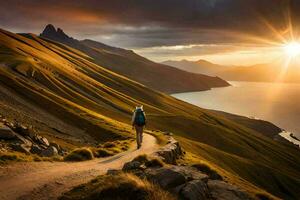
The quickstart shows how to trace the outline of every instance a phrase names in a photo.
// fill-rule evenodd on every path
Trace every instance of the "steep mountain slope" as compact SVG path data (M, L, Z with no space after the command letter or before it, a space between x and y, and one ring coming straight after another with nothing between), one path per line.
M264 189L273 194L288 199L297 199L300 183L300 159L298 149L264 136L260 131L245 127L222 116L178 100L168 95L154 90L91 62L92 58L86 54L63 44L45 39L32 34L15 34L0 29L0 114L8 118L17 120L33 126L43 135L51 137L64 146L74 146L92 144L105 140L112 140L118 137L133 137L133 132L130 125L130 117L133 107L138 104L143 104L148 116L148 129L172 132L197 163L200 159L214 166L223 172L229 181L239 185L251 192L260 192Z
M133 51L109 46L92 40L87 40L79 41L68 36L59 28L56 31L53 25L47 25L45 29L41 34L41 37L46 38L66 44L85 53L91 57L90 61L100 65L110 70L123 75L131 79L139 82L154 89L169 93L184 92L186 91L207 90L213 87L220 87L230 85L225 81L216 77L212 77L204 75L188 73L185 71L179 70L172 67L156 63L149 60L134 53Z
M273 82L295 82L300 83L300 71L297 63L292 63L287 67L282 63L260 64L249 66L227 66L215 64L209 62L204 60L192 61L183 60L179 61L173 61L169 60L162 63L167 65L176 67L176 68L190 72L195 73L205 74L213 76L218 76L226 80L237 81L250 81Z

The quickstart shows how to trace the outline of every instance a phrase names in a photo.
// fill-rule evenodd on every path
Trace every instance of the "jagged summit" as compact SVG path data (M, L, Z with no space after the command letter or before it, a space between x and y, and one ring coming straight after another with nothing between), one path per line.
M48 24L40 35L42 37L48 38L54 40L60 41L73 40L73 38L68 36L68 35L64 33L64 32L61 28L57 28L57 30L52 24Z

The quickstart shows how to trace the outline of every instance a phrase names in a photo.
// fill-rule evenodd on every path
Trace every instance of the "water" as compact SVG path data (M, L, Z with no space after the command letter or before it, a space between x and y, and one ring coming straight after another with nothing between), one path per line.
M241 82L229 82L233 87L218 88L207 91L199 92L194 92L174 94L172 96L200 107L228 112L241 115L263 119L269 121L282 128L294 134L298 138L300 138L300 84L274 83Z

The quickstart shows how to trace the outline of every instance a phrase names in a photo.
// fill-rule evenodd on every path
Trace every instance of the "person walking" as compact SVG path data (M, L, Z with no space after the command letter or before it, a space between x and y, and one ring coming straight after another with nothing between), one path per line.
M132 128L136 130L136 135L137 149L139 149L141 147L143 138L143 130L146 124L146 117L145 113L143 109L143 108L142 104L141 106L136 106L136 107L133 113L132 120Z

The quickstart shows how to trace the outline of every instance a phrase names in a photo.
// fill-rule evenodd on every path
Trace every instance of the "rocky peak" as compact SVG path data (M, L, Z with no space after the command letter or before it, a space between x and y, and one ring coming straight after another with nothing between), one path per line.
M48 24L45 28L43 32L41 33L44 34L55 34L56 33L56 29L55 28L52 24Z
M50 39L60 41L72 40L73 39L66 34L64 32L61 28L57 28L57 30L52 24L48 24L40 35L40 36Z

